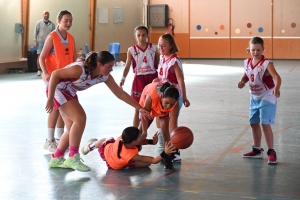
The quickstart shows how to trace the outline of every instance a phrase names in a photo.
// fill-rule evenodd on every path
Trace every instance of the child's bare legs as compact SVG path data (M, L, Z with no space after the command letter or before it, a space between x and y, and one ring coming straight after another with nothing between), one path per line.
M62 157L68 146L69 145L70 150L68 159L63 162L64 167L66 167L85 172L90 170L90 168L84 165L81 161L79 153L79 147L85 126L86 122L86 115L82 107L77 100L71 100L64 104L59 108L63 119L66 125L67 131L62 137L58 148L57 148L53 157L58 158Z
M95 147L98 148L99 148L104 141L106 141L107 138L103 138L99 140L95 143Z
M133 126L137 128L139 127L140 122L139 117L139 113L138 109L135 109L135 111L133 121Z
M60 157L62 152L64 153L68 147L69 145L70 149L70 154L68 154L72 157L76 154L78 154L79 147L81 139L85 126L86 120L86 116L84 111L82 107L77 100L71 100L61 106L59 109L66 126L67 131L63 135L60 142L58 146L58 152L56 151L54 155L54 157Z
M61 135L62 137L64 126L64 122L58 110L54 108L52 112L48 115L48 141L52 141L55 137L54 138L55 126L56 128L56 133L57 137L56 138L60 139Z
M179 108L180 110L179 105L179 103L177 103L174 109L170 112L170 116L169 129L170 133L176 128L178 127L178 122Z
M260 123L255 123L257 124L250 124L250 125L252 129L252 133L253 137L254 147L261 147L261 140L262 134L261 130Z
M169 117L160 117L160 125L164 140L164 142L169 141L170 141L170 137L169 126Z
M170 137L169 124L170 118L168 117L161 117L160 120L160 125L162 133L164 138L164 142L170 141ZM171 155L163 159L164 164L165 166L163 167L167 170L172 170L173 168L173 164L172 162L173 156Z
M72 146L77 146L79 147L86 123L86 115L82 107L77 100L71 100L61 106L60 109L63 118L65 122L69 127L66 128L69 130L69 145Z
M55 107L50 114L48 116L48 139L47 139L49 142L54 139L54 135L55 127L57 123L59 115L59 112Z
M273 134L272 129L270 124L262 124L262 126L265 138L268 148L269 149L273 149Z

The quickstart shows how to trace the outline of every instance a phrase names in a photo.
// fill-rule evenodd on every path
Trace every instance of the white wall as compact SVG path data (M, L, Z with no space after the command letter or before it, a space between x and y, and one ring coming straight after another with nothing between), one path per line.
M44 10L48 10L50 14L50 20L57 26L57 17L58 13L62 10L67 10L72 13L73 19L73 24L69 32L74 36L77 52L80 48L84 49L84 44L89 44L89 1L85 0L30 0L29 30L29 34L28 45L29 47L33 45L33 32L35 24L38 20L42 19L43 13Z
M143 18L144 0L97 0L97 8L102 7L108 8L109 11L108 24L99 24L97 18L97 10L96 14L95 47L95 51L108 50L109 43L113 42L117 42L121 43L121 53L126 53L128 48L136 43L133 35L133 31L136 26L143 25ZM50 13L50 20L57 25L57 14L62 10L67 10L71 12L73 16L73 24L69 32L74 36L77 50L78 52L80 48L84 49L84 44L89 44L89 0L30 0L28 42L29 49L33 44L33 32L36 22L42 18L42 14L44 10L48 10ZM0 47L1 51L0 58L0 62L4 62L12 60L17 60L21 59L22 53L21 35L15 33L15 23L21 23L21 0L0 0ZM115 24L113 20L113 7L122 7L124 11L124 22Z
M15 33L15 23L21 23L21 1L19 0L0 0L0 27L1 25L0 32L0 63L3 62L15 60L20 60L22 55L22 36L19 34Z

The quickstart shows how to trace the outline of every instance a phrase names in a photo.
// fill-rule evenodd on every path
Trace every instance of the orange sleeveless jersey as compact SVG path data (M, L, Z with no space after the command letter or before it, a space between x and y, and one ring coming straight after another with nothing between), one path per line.
M138 154L138 150L137 147L132 147L134 148L130 149L125 148L124 144L123 144L121 153L120 154L121 158L119 159L117 155L119 142L121 140L121 136L119 136L115 142L107 144L104 149L104 153L105 159L110 166L111 167L116 170L121 169L127 165L134 155Z
M158 95L157 86L162 85L162 83L158 82L153 82L155 83L151 83L146 86L143 91L140 99L139 104L144 107L146 99L147 94L151 97L152 101L151 112L150 111L151 116L156 117L161 117L165 116L173 110L175 106L167 110L163 109L162 105L161 104L161 100L159 96Z
M51 35L53 39L53 45L55 52L55 54L51 54L51 52L48 54L45 60L47 70L50 75L53 71L57 69L63 68L74 61L74 40L72 35L67 32L68 44L68 46L66 46L61 42L60 38L56 32L55 30L48 35Z

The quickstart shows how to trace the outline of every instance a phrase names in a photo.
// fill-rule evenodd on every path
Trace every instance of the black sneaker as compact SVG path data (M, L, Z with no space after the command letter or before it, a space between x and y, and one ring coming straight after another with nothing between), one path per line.
M165 170L173 170L173 164L171 156L170 156L166 158L165 157L164 162L165 166L164 167Z
M172 160L174 162L181 162L180 151L177 149L176 148L176 152L171 154Z

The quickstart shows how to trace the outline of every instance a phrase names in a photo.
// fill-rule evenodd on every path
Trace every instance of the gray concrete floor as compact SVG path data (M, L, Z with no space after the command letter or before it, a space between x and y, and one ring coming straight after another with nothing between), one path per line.
M47 114L44 109L46 101L45 87L41 79L35 73L19 74L0 74L0 144L1 148L0 177L1 182L0 193L0 199L158 199L300 199L300 139L299 135L300 125L300 106L299 93L300 61L275 61L275 66L282 78L281 96L278 100L276 123L272 126L274 133L274 142L279 164L271 166L267 164L266 151L264 159L243 159L241 155L251 149L252 141L251 129L248 124L248 109L249 101L248 86L241 90L237 88L237 84L243 73L243 60L184 60L184 68L188 98L191 103L191 107L182 109L179 119L179 125L188 127L194 132L194 143L190 148L181 151L182 164L175 164L175 170L168 172L164 171L161 164L153 165L148 168L115 171L107 169L105 164L100 158L97 152L93 152L83 157L85 164L91 167L91 171L86 173L65 169L52 169L48 167L49 153L43 147L47 132L46 124ZM81 145L91 138L115 137L119 136L124 128L132 124L133 108L114 97L105 84L99 84L86 91L79 92L79 98L87 114L87 125L83 137ZM144 146L141 154L156 156L158 153L156 146ZM118 82L121 78L123 67L114 67L112 74ZM129 93L133 76L131 71L124 89ZM149 133L155 134L155 127L151 126ZM266 149L266 144L263 138L262 147Z

